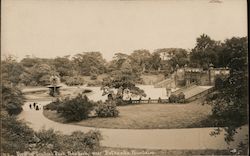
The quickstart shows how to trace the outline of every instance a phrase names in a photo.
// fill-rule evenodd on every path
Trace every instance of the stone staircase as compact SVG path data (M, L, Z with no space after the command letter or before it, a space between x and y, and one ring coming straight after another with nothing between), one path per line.
M155 88L166 88L167 85L170 85L174 83L174 80L171 78L167 78L169 79L166 79L155 84L154 85Z
M177 95L182 92L184 93L186 102L190 102L204 96L205 95L211 92L212 92L214 87L212 86L205 86L191 85L193 86L188 86L190 87L180 89L175 92L172 93L176 95Z

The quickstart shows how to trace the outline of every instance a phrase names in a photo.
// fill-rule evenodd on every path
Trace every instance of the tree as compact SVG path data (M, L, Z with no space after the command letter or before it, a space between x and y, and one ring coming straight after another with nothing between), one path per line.
M172 57L169 61L170 64L172 68L174 68L178 65L179 67L183 67L187 64L189 63L188 55L186 50L184 49L175 49L174 53L173 51L173 55Z
M161 61L160 54L155 52L154 52L149 59L149 69L152 70L158 70L161 66Z
M140 72L144 72L149 66L149 60L151 56L150 52L148 51L150 50L143 49L139 49L141 50L137 50L133 51L133 52L129 57L131 64L132 67L135 68L136 71Z
M156 49L154 53L158 53L159 54L161 59L160 63L161 65L161 69L165 70L167 74L172 73L177 64L182 67L186 64L190 63L189 62L187 51L185 49L177 48L163 48L161 49Z
M234 58L229 61L227 65L231 68L229 77L225 79L218 79L216 82L216 92L212 93L207 99L207 102L212 105L212 117L215 122L215 126L222 127L226 126L227 137L224 139L228 142L232 141L237 128L247 123L248 115L248 82L247 59L247 41L245 37L243 38L233 38L225 41L224 47L227 51L231 51ZM222 65L226 62L221 62Z
M30 68L37 64L43 63L41 62L43 61L39 58L33 57L32 58L28 56L27 56L21 60L20 63L21 64L25 67L28 68Z
M128 55L127 54L119 53L115 53L113 59L110 63L109 68L111 68L113 70L119 70L124 62L128 59Z
M168 60L172 58L174 54L174 52L175 52L177 48L160 48L162 49L157 49L156 48L155 53L157 53L161 56L162 60Z
M213 40L208 36L204 34L201 35L201 36L197 38L196 42L196 46L191 50L190 59L191 64L190 65L194 67L200 67L206 69L208 69L210 64L212 63L212 64L216 65L218 60L217 53L220 48L220 42L215 41Z
M135 95L146 96L146 95L143 90L142 90L134 84L139 81L140 78L139 75L132 71L134 70L129 66L131 66L129 62L124 62L122 68L121 66L121 70L113 72L111 77L104 79L102 84L102 88L103 90L105 86L106 87L120 89L121 91L121 95L119 92L119 97L117 98L121 99L123 98L123 94L125 89L129 89L131 93L132 93Z
M106 70L105 64L106 64L105 60L103 58L101 53L99 52L83 52L85 53L78 54L74 56L73 61L75 62L76 68L81 75L85 75L88 76L92 74L100 74L104 73ZM94 73L93 72L94 69Z
M53 60L52 64L55 68L55 70L59 73L60 77L67 76L73 76L73 72L74 68L73 64L69 58L69 56L64 56L66 57L58 57Z
M52 68L50 65L46 64L38 64L34 65L31 69L30 67L29 74L30 74L32 78L33 84L42 85L48 85L49 83L49 79L51 75L58 75L58 74L55 70L55 68Z
M2 79L4 83L11 83L15 85L19 83L20 81L20 75L25 72L25 70L22 65L17 62L13 57L10 56L8 57L4 60L2 62L2 66L1 71L2 75Z
M233 38L225 40L225 41L222 45L221 51L219 51L219 62L218 66L223 67L228 67L235 70L242 70L246 71L248 62L247 61L247 55L246 51L248 50L247 37L238 38L234 37Z
M20 81L19 82L27 86L32 84L30 83L33 82L34 82L32 78L32 75L31 74L27 72L23 72L20 76L19 79L20 77Z
M24 102L24 97L21 91L18 89L16 87L4 84L2 86L2 97L1 101L2 103L2 107L7 111L9 115L15 115L19 114L22 110L22 106Z

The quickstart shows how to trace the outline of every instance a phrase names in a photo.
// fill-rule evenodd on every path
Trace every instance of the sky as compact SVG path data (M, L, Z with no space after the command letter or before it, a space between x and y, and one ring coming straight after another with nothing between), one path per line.
M233 36L240 37L247 36L247 0L220 0L222 3L209 2L212 0L159 0L153 1L147 0L136 1L132 0L114 1L109 0L104 1L66 0L2 0L1 16L1 55L4 56L11 54L20 59L27 55L45 58L53 58L57 56L74 55L78 53L90 51L100 51L105 59L110 60L114 54L120 52L129 54L137 49L147 49L151 51L160 48L181 48L190 49L194 47L196 42L196 38L205 33L213 39L222 41Z

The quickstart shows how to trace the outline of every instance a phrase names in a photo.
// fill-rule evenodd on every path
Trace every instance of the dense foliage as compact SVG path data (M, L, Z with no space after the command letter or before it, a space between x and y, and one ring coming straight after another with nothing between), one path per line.
M223 49L221 53L226 53L227 59L222 62L222 65L226 65L230 67L230 77L226 78L217 79L215 84L216 92L212 93L207 99L207 102L212 105L213 108L212 111L213 112L212 116L215 122L215 126L227 126L226 130L227 134L226 141L228 142L233 140L233 136L236 132L235 130L242 125L247 123L248 117L248 73L247 68L248 64L247 59L247 38L246 37L242 38L234 38L227 40L223 45Z
M2 125L1 134L2 132L1 139L1 152L3 153L16 154L16 152L21 152L19 153L26 152L52 153L56 151L61 153L65 152L87 152L89 153L96 150L100 147L100 140L102 139L101 135L99 131L90 131L86 133L76 131L69 135L64 135L51 129L47 130L43 129L37 132L35 132L31 129L23 122L17 120L15 116L10 116L7 114L2 113Z
M16 115L20 113L22 110L22 106L24 102L24 97L21 91L17 88L13 86L11 86L7 84L3 84L2 87L2 98L1 100L2 104L2 108L8 112L8 114L12 115Z
M1 132L2 133L1 138L1 151L4 152L10 153L14 153L17 151L21 152L28 151L29 151L29 145L31 142L33 138L34 133L32 129L31 129L25 124L20 121L17 120L15 116L10 116L7 112L3 111L1 111L1 119L2 123Z
M60 101L59 105L57 108L57 112L61 114L61 116L65 118L66 120L70 122L71 121L80 121L83 119L89 118L88 117L88 116L93 109L93 103L90 101L88 99L86 95L84 96L81 94L80 94L74 98L70 99L71 98L66 98Z
M66 83L65 84L69 86L79 85L83 85L85 82L83 78L79 76L74 76L72 77L68 76L64 76L63 78L62 76L62 80Z
M99 117L117 117L119 115L119 111L117 109L116 105L114 101L107 101L103 103L103 102L98 103L97 107L95 109L96 115Z
M185 101L185 96L183 92L179 93L178 95L172 94L169 98L169 103L184 103Z
M210 64L212 63L213 65L217 66L218 62L218 51L219 51L221 46L220 42L215 41L213 40L208 36L204 34L197 38L196 46L192 49L190 59L190 65L194 67L200 67L206 69L208 69Z
M35 152L42 153L42 152L52 154L56 151L60 151L60 153L64 153L65 156L67 152L85 152L90 153L98 149L100 145L101 135L99 131L90 131L86 133L80 132L74 132L69 135L63 135L51 129L47 130L43 129L37 132L34 131L30 128L24 123L16 118L16 114L20 113L20 109L23 104L23 98L21 92L15 87L4 84L2 87L2 93L3 98L1 102L2 102L3 106L1 110L1 120L2 124L1 131L1 154L5 153L7 154L16 155L19 151L19 153L26 152L34 152L33 156Z
M139 49L134 51L129 55L121 53L116 53L112 61L107 62L102 56L101 52L85 52L77 54L71 57L70 56L58 57L51 59L39 58L27 56L18 63L14 57L10 56L6 58L2 61L2 71L3 79L16 85L22 84L28 86L41 86L48 85L50 76L55 75L59 76L62 82L68 85L81 85L87 83L92 86L101 85L97 79L98 75L103 74L107 74L111 76L115 73L129 69L133 74L130 76L134 76L137 78L133 78L136 83L143 83L140 79L141 74L146 73L151 73L155 74L162 73L167 73L172 71L174 67L178 64L182 66L187 63L187 51L183 49L173 48L167 48L163 49L158 49L152 53L145 49ZM173 58L168 60L164 60L164 55L169 53L173 54ZM86 82L82 77L84 76L90 76L90 79L96 81Z

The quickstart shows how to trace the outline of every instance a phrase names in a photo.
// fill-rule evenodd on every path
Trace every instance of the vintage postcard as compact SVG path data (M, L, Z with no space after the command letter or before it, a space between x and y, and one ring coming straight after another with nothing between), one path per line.
M248 155L249 150L248 71L247 0L104 0L1 0L1 86L2 90L1 107L1 156L10 156L137 156L194 155Z

